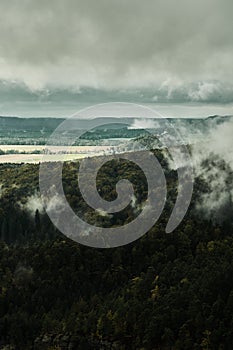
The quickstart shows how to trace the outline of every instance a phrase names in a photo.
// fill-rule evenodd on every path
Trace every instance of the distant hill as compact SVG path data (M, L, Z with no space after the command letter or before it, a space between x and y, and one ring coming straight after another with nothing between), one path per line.
M57 126L65 120L64 118L44 117L46 118L29 118L13 117L0 116L0 126L1 130L23 130L38 131L42 129L50 130L54 130ZM167 119L173 124L178 122L184 124L205 124L211 121L221 122L232 119L233 116L220 116L216 115L214 116L210 116L206 118L156 118L150 119L163 124ZM122 117L118 118L110 117L105 117L97 119L103 125L102 129L107 123L112 124L110 128L114 128L123 127L118 124L133 124L133 122L140 118L128 117ZM78 125L83 129L90 129L92 122L91 120L82 120L78 119ZM117 125L113 125L114 122Z
M11 117L7 117L1 116L0 119L0 127L1 131L20 130L35 131L39 131L42 129L50 130L54 130L63 120L64 119L56 118L29 118Z
M112 117L105 117L94 119L97 121L98 131L90 131L93 127L93 119L68 119L65 129L61 133L62 142L66 143L67 137L71 134L75 135L75 130L82 130L87 131L82 137L82 139L93 140L99 140L109 138L128 138L137 137L143 134L143 129L154 129L157 136L165 132L169 132L168 125L172 125L176 130L180 132L187 142L192 142L193 136L200 134L204 135L212 128L233 118L232 116L221 117L216 115L205 118L144 118L122 117L118 118ZM9 117L0 116L0 144L46 144L47 139L52 133L65 119L49 117L43 118L31 118Z

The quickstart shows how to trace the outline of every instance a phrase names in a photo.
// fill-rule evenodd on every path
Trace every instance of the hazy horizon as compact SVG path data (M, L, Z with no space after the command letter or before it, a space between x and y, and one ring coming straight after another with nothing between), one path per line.
M98 104L113 102L133 103L146 106L154 110L163 116L168 118L177 117L182 118L187 117L198 118L202 118L214 115L226 116L233 115L233 103L230 99L226 102L215 101L215 98L210 98L206 101L193 101L181 91L176 91L173 96L168 96L166 91L159 91L155 89L114 90L88 89L81 89L77 91L70 89L55 89L36 91L31 91L27 88L19 84L3 83L0 80L0 116L19 117L52 117L65 118L69 117L82 109Z
M218 105L206 105L204 106L199 104L181 105L174 105L160 104L158 105L142 104L160 113L163 117L168 118L206 118L210 116L219 116L224 117L233 115L233 105L228 106ZM75 114L80 110L89 107L94 105L90 103L73 105L72 104L59 106L53 106L49 108L40 104L36 105L30 105L30 110L26 104L24 105L21 103L19 108L15 109L10 106L6 106L0 110L0 117L4 117L33 118L61 118L59 119L67 118Z

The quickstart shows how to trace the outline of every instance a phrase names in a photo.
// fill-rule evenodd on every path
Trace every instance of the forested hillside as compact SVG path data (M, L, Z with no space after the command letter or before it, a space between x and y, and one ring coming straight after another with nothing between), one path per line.
M196 178L192 204L182 224L172 234L165 234L164 229L175 200L177 183L176 172L170 171L162 153L156 152L165 169L168 186L168 198L165 210L158 223L143 237L130 245L106 250L86 247L72 241L65 237L56 230L43 210L39 198L38 175L39 165L0 165L1 185L0 212L1 237L0 248L0 349L36 350L101 349L231 349L233 342L233 236L232 215L222 221L205 218L196 209L195 203L200 199L203 193L208 193L209 187L203 178ZM114 225L122 225L128 217L133 218L136 209L131 205L115 217L100 217L85 204L76 185L76 171L79 163L66 163L63 172L63 185L68 200L73 209L91 223L96 222L105 226ZM136 203L145 200L147 191L146 181L142 172L131 163L124 161L120 164L113 161L105 165L99 175L98 180L102 184L100 193L105 199L112 200L115 196L115 185L122 174L134 184Z

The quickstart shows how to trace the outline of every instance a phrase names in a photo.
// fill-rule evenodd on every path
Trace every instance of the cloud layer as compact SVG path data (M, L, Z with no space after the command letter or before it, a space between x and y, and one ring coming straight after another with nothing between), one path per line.
M232 92L231 83L233 76L232 64L233 52L232 34L233 30L232 12L233 8L233 0L177 0L149 0L145 1L133 0L124 1L102 0L68 0L34 1L30 0L12 1L2 0L0 6L0 79L8 81L22 81L32 90L39 90L49 86L78 88L85 86L100 89L126 89L138 87L142 88L157 87L156 93L152 97L157 100L157 94L165 88L168 98L175 90L182 91L184 85L196 82L197 90L188 92L189 99L193 101L205 101L219 94L219 82L230 88L224 88Z

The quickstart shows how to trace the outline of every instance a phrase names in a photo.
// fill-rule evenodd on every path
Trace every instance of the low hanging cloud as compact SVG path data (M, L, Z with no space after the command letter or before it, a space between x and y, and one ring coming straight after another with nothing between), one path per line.
M155 119L135 119L132 124L132 125L129 126L128 129L155 129L159 128L160 125L159 124Z
M233 201L233 182L232 178L233 170L233 141L232 137L233 133L233 118L230 119L210 129L205 142L198 143L193 146L193 163L196 177L199 177L204 180L208 189L207 193L203 193L196 204L196 208L201 212L203 217L210 218L215 221L228 219L232 217Z
M228 119L223 117L221 124L213 124L210 127L206 136L206 140L200 143L195 144L194 149L194 159L196 166L199 166L202 161L206 159L211 159L211 155L216 155L223 161L233 170L233 137L232 139L233 131L233 118Z
M48 202L43 196L41 196L39 192L35 192L34 194L27 198L26 202L24 204L20 203L20 207L28 212L33 216L35 215L36 210L37 210L41 213L45 213L45 209L46 207L48 211L56 210L58 212L63 210L64 208L64 203L62 199L59 195L55 193L50 199Z

